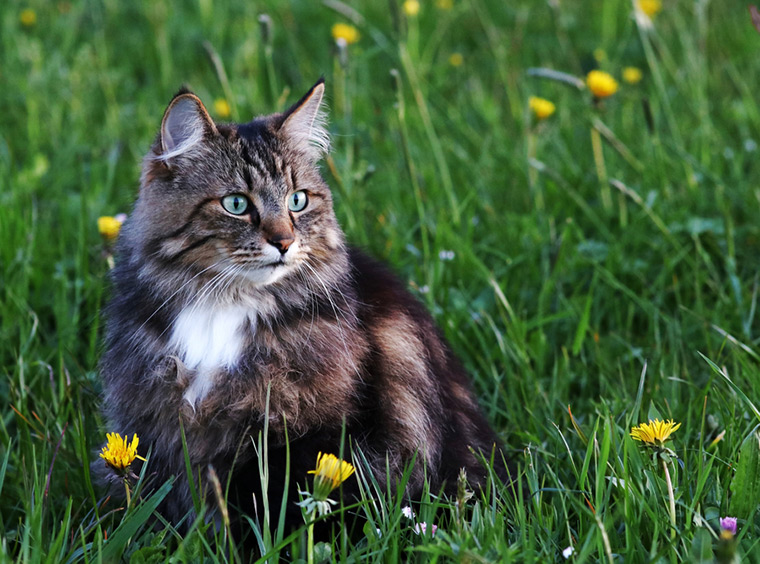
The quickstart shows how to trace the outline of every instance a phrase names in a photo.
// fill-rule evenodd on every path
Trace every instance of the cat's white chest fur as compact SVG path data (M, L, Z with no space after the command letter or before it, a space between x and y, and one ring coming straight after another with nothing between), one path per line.
M247 335L255 330L255 312L239 305L201 304L188 305L179 315L174 323L170 342L172 346L187 367L194 371L194 375L183 396L192 406L203 398L213 386L215 377L220 370L233 368L239 361Z

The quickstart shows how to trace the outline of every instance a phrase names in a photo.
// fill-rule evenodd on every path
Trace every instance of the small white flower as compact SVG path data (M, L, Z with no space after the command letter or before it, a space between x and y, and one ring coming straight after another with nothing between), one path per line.
M572 554L574 554L575 550L574 550L573 546L568 546L562 551L562 555L565 559L569 559Z
M450 261L454 259L455 257L455 252L452 250L441 250L439 253L439 259L442 261Z
M409 519L413 519L415 518L415 514L411 507L410 506L406 506L401 509L401 511L403 516Z
M747 152L754 152L757 148L758 147L757 142L750 138L751 139L746 139L744 142L744 150Z

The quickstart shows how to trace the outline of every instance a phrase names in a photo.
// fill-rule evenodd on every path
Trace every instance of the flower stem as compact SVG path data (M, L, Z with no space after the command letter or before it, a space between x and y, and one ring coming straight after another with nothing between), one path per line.
M307 538L307 564L314 564L314 524L315 512L313 511L308 514Z
M537 153L537 131L532 127L528 130L527 137L527 149L528 165L529 185L530 189L534 196L535 202L535 206L538 211L543 212L545 207L544 203L544 199L541 186L538 183L538 170L531 164L535 161Z
M129 508L131 504L131 494L128 480L125 477L124 482L126 493L127 508Z
M591 130L591 137L593 153L597 175L600 185L602 204L605 211L609 213L612 209L612 196L608 181L607 173L604 159L601 139L599 131L592 125Z
M666 460L662 460L663 467L667 486L668 487L669 503L671 526L671 539L676 539L676 511L673 487Z

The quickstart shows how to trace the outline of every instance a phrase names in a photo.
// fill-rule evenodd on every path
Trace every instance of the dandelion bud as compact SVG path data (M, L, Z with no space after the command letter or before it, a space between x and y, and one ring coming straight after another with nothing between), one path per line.
M589 89L595 97L600 99L608 97L616 93L618 89L618 83L611 75L603 71L597 70L591 70L587 76L586 83Z

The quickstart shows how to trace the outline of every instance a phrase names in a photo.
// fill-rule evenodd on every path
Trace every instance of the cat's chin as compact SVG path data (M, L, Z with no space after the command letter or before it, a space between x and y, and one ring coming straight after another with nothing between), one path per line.
M241 275L245 281L257 287L267 286L273 284L281 279L292 270L292 266L283 262L278 262L247 269L243 271Z

